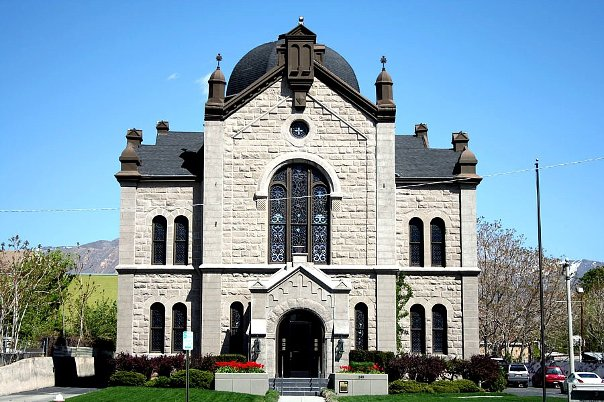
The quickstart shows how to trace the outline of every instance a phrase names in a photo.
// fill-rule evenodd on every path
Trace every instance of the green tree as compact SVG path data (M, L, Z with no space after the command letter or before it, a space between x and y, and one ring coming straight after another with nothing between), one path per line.
M582 298L584 315L584 334L586 346L586 350L604 352L604 339L601 334L604 334L604 267L596 267L586 272L580 280L585 292Z

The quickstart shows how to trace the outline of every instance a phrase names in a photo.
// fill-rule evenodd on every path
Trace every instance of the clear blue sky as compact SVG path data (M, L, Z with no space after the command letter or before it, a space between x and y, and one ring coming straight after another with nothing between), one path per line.
M304 15L306 26L318 34L318 40L341 53L355 69L363 94L374 101L374 81L380 70L380 56L387 55L387 68L394 80L398 134L411 134L415 123L427 122L431 147L449 148L452 132L463 130L470 134L470 147L479 158L478 173L485 177L478 189L478 214L525 234L528 246L536 246L536 214L534 162L538 157L542 167L604 157L604 1L315 1L212 2L190 1L57 1L0 0L1 99L0 103L2 188L0 199L0 240L17 234L37 245L69 245L119 237L119 187L113 176L119 169L118 158L124 147L127 128L144 129L144 143L154 143L155 121L169 119L172 130L202 131L203 106L207 96L198 81L214 70L216 52L223 55L222 68L228 78L234 65L251 48L274 39L295 26L299 15ZM603 218L602 214L604 159L541 170L543 244L548 255L604 261ZM3 212L5 210L88 209L80 212ZM495 175L525 169L524 173ZM90 211L94 208L111 208L105 211Z

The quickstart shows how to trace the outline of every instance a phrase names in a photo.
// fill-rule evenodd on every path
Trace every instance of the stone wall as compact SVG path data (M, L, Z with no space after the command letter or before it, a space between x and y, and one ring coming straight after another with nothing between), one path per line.
M413 295L404 308L408 311L414 304L421 304L425 310L426 354L432 354L432 308L439 303L447 308L447 331L448 353L449 357L463 357L464 345L462 321L463 317L462 302L462 280L460 276L434 275L407 275L404 280L412 287ZM411 348L410 339L410 315L408 314L401 321L403 332L401 339L402 351L409 352Z
M276 158L291 154L293 161L303 162L303 158L297 159L294 155L306 154L318 156L337 173L337 177L332 179L341 182L343 195L340 211L332 210L331 231L331 263L336 264L364 264L375 261L375 125L369 118L316 79L310 90L307 105L303 113L292 114L290 91L281 82L277 82L253 99L225 121L224 138L224 150L223 237L222 262L226 264L267 263L268 259L268 218L266 208L258 207L254 197L259 189L259 184L268 164ZM310 134L304 140L296 140L289 133L290 124L295 119L303 119L310 127Z
M409 221L413 218L419 218L423 221L424 235L424 260L425 266L431 266L430 243L430 221L435 218L441 218L445 224L445 250L447 267L461 267L461 236L459 190L453 187L446 187L442 185L431 185L426 187L397 188L396 193L396 251L397 261L403 266L409 266Z

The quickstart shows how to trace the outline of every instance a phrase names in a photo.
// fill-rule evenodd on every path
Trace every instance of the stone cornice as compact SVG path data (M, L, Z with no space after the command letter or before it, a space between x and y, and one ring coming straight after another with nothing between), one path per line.
M142 265L134 264L136 265L123 264L119 264L116 268L117 274L167 274L165 273L174 274L192 274L196 272L196 269L191 265L154 265L148 264Z
M400 270L403 273L409 275L418 275L422 276L426 275L441 276L478 276L481 271L478 267L401 267Z

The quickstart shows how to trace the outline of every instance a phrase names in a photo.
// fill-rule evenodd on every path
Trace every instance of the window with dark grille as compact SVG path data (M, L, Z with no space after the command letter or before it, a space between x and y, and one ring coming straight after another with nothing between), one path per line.
M444 223L441 219L437 218L432 220L431 225L431 265L445 267L445 243L444 239L445 233L445 228Z
M238 302L231 303L230 312L230 335L229 352L232 353L243 354L244 350L243 349L244 333L245 329L244 324L244 314L243 307L242 303Z
M174 225L174 265L188 265L188 221L186 217L182 216L178 216L175 220Z
M166 219L162 216L156 216L152 222L152 264L159 265L166 265L166 241L167 223Z
M155 353L164 353L164 340L165 318L165 310L164 306L160 303L155 303L151 306L150 313L151 317L150 322L151 323L150 334L151 339L150 342L150 352Z
M410 266L423 266L423 222L418 218L414 218L410 220L409 227L409 244L410 262Z
M368 335L367 331L368 327L368 310L367 306L363 303L358 303L355 307L355 348L358 350L368 350Z
M447 341L447 313L446 308L442 305L434 305L432 312L432 353L448 354Z
M327 182L323 174L315 167L299 164L282 167L272 178L269 191L270 198L269 205L269 263L280 263L292 261L292 255L298 253L307 254L307 260L319 264L327 264L329 259L329 223L330 219L329 192Z
M178 303L173 306L172 314L173 318L172 325L172 352L178 352L183 351L183 333L187 328L187 310L186 306L182 303Z
M425 310L423 306L419 305L413 305L410 310L411 330L411 353L425 354Z

